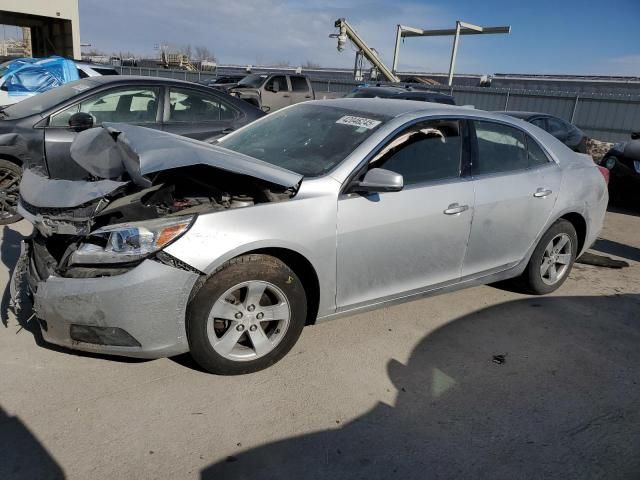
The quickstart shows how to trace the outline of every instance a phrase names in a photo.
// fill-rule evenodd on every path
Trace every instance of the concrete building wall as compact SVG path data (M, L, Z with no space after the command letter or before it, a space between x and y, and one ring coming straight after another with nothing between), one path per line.
M34 48L34 56L55 53L77 59L81 59L78 0L0 0L0 24L24 26L31 28L31 36Z

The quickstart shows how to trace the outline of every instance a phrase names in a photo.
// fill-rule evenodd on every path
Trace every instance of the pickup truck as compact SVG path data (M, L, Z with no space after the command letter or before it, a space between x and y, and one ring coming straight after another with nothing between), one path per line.
M242 79L237 86L227 92L250 103L267 112L272 112L289 105L315 99L315 95L310 80L307 76L298 74L282 74L278 73L270 74L251 74Z

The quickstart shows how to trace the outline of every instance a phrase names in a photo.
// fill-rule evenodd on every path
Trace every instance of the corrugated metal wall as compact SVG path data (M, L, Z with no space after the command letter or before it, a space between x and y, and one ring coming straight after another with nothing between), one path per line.
M614 142L628 140L632 131L640 131L640 95L558 92L535 90L523 90L460 86L434 86L429 88L453 95L458 105L472 105L476 108L484 110L509 110L543 112L557 116L575 124L591 137L601 140ZM238 69L225 69L219 68L217 73L211 72L191 72L140 67L118 67L123 74L159 76L169 78L176 78L196 82L203 82L214 79L219 75L235 73L245 73ZM315 78L310 74L318 98L341 96L353 90L360 82L341 79L336 80ZM253 73L260 73L262 69L254 68Z

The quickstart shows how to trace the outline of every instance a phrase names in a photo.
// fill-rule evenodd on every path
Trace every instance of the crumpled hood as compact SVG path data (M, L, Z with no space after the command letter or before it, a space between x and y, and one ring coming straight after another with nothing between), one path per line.
M235 152L218 146L165 132L121 123L106 123L100 128L90 129L79 134L71 145L71 156L74 161L94 176L109 179L119 179L126 171L136 185L145 188L151 187L151 181L145 175L159 171L195 165L206 165L234 173L251 176L287 188L294 188L301 182L302 176L296 173L240 153Z

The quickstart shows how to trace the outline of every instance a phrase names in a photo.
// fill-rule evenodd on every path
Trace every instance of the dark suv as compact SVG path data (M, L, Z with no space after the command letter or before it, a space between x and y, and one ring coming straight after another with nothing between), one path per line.
M387 86L359 86L344 97L351 98L387 98L411 100L447 104L452 106L456 104L452 96L438 92L409 86L405 87Z

